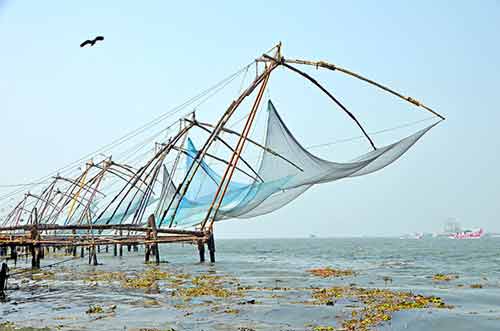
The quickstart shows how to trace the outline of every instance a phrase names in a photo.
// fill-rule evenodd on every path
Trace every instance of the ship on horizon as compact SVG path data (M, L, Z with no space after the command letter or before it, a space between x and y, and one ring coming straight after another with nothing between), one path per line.
M453 239L479 239L483 237L485 233L485 231L481 228L476 228L478 229L469 230L453 233L448 236L448 238Z

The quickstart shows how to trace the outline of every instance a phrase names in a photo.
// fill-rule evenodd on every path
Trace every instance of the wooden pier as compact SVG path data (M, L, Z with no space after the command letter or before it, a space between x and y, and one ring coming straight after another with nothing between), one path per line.
M7 256L10 250L10 259L16 261L20 252L30 255L32 260L31 265L33 269L40 268L40 261L44 256L44 251L49 249L64 248L75 257L77 253L77 248L80 247L80 257L84 257L85 247L89 253L89 264L98 265L97 254L103 245L107 252L110 245L114 247L114 257L119 249L119 255L123 256L123 247L127 245L129 253L133 246L135 251L138 246L144 246L145 262L149 263L152 256L156 264L160 264L160 244L173 243L189 243L197 246L200 254L200 262L205 262L205 243L210 253L210 262L215 263L215 244L212 233L203 231L157 228L154 216L150 215L147 226L119 224L93 225L74 225L38 224L14 226L0 228L0 253Z

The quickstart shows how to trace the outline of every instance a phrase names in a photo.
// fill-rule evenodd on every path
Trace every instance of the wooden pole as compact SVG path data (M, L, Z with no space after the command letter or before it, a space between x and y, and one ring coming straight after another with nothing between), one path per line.
M200 239L200 240L197 241L198 248L199 254L200 263L204 263L205 261L205 246L204 241Z
M17 252L17 248L15 244L11 244L10 247L10 258L14 260L14 265L17 265L17 260L18 256Z
M269 79L271 75L267 75L263 80L258 92L250 113L248 117L236 147L226 168L211 204L201 225L201 229L204 230L207 222L210 222L209 227L211 228L216 217L216 215L221 205L230 183L233 174L236 167L245 143L259 106Z
M119 246L119 256L122 257L123 255L123 246L121 243ZM123 234L121 230L120 229L120 233L119 234L121 238Z
M199 151L196 157L196 161L203 159L208 150L216 138L220 133L225 124L228 122L238 107L246 97L250 95L261 82L267 78L278 65L277 63L272 63L267 69L256 78L246 90L242 92L238 98L232 102L224 114L219 120L211 134L207 139L202 147ZM177 189L176 197L178 193L180 197L175 205L169 225L169 227L172 227L176 215L182 199L186 194L191 182L199 168L200 162L193 162L187 171L183 179ZM164 219L171 206L176 199L172 198L167 208L166 208L160 221L160 227Z
M294 63L298 64L314 66L317 68L319 67L331 70L341 72L350 76L361 80L367 83L377 87L395 96L409 102L418 107L421 107L443 120L446 118L429 107L420 102L414 98L404 95L388 87L377 82L352 71L324 61L314 61L294 59L285 59L284 62L287 63Z
M2 299L2 302L5 297L4 289L5 291L7 284L8 273L9 269L6 263L2 263L2 265L0 271L0 299Z
M283 66L293 71L306 78L315 85L322 91L335 103L353 120L360 129L371 145L375 151L376 150L376 146L363 127L357 118L335 97L319 83L316 79L304 72L286 63L282 63Z
M158 266L160 263L160 257L157 239L158 239L157 233L156 222L154 214L152 214L148 217L148 221L147 223L150 230L146 234L146 240L150 240L152 239L156 241L152 244L145 244L145 263L149 262L150 255L152 252L155 256L155 262Z
M208 239L207 245L208 247L210 257L210 261L211 263L215 263L215 242L214 238L213 233L211 233Z
M96 247L95 245L92 245L89 252L89 264L94 264L92 265L97 266L98 264L97 258Z

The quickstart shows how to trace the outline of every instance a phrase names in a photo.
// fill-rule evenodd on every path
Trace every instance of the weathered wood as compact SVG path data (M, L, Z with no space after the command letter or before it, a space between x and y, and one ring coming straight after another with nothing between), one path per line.
M123 255L123 244L120 244L119 247L119 256L122 257ZM123 235L123 233L121 229L119 234L121 238Z
M314 84L332 100L336 104L353 120L360 129L371 145L374 150L376 150L376 146L368 134L359 121L354 115L354 114L347 109L342 103L327 90L314 78L308 74L286 63L282 63L283 66L295 72L304 77Z
M211 263L215 263L215 242L213 234L211 234L208 239L207 245L208 247L210 257L210 261Z
M73 230L93 230L97 231L108 230L116 230L140 232L145 232L149 231L149 229L140 225L122 224L112 224L90 225L86 224L74 225L41 224L40 224L35 226L38 231L47 231L52 230L56 231ZM168 234L191 235L196 236L203 237L204 233L201 231L196 231L176 229L166 229L158 228L157 233ZM18 226L0 227L0 232L12 231L21 230L29 230L33 228L33 225L22 225Z
M5 290L7 286L7 282L9 269L6 263L2 263L2 265L0 271L0 299L4 300L5 296L4 290Z
M238 98L231 103L217 123L214 129L196 156L196 160L200 160L203 159L208 150L219 135L222 129L232 116L236 110L246 97L252 94L256 87L264 80L268 78L272 71L278 67L277 63L273 63L262 73L258 75L246 90L242 92ZM168 227L171 228L174 222L180 203L180 202L185 195L200 165L198 162L193 162L187 171L180 184L177 188L176 192L180 197L172 210L173 210L172 216ZM159 224L161 225L168 211L170 210L175 199L171 199L160 220Z
M149 244L145 244L145 263L149 263L150 253L150 246Z
M205 245L203 241L204 240L198 240L197 243L199 254L200 263L204 263L205 261Z
M10 257L13 261L14 259L14 265L18 264L17 263L17 260L18 256L17 249L16 245L12 244L10 246Z
M366 82L367 83L375 86L397 97L409 102L418 107L422 107L436 116L437 116L443 120L446 118L435 111L412 97L406 96L390 88L375 81L365 77L359 74L344 68L338 66L334 64L323 61L314 61L295 59L285 59L284 62L287 63L291 63L307 65L313 66L317 68L320 67L335 71L341 72L348 75Z
M93 245L89 248L89 264L94 264L92 265L96 266L98 265L97 256L96 247L97 246Z
M228 188L236 167L239 160L248 135L257 112L270 76L268 74L262 82L250 112L248 116L241 134L235 149L231 156L230 160L221 179L210 206L202 223L201 224L201 229L205 230L205 226L209 221L209 230L212 226Z

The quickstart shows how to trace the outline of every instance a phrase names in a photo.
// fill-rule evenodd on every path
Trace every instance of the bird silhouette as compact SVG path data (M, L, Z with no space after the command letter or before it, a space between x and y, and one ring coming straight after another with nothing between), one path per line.
M80 44L80 47L83 47L87 45L90 45L90 47L94 46L97 41L103 41L104 39L104 37L102 36L98 36L91 40L87 40Z

